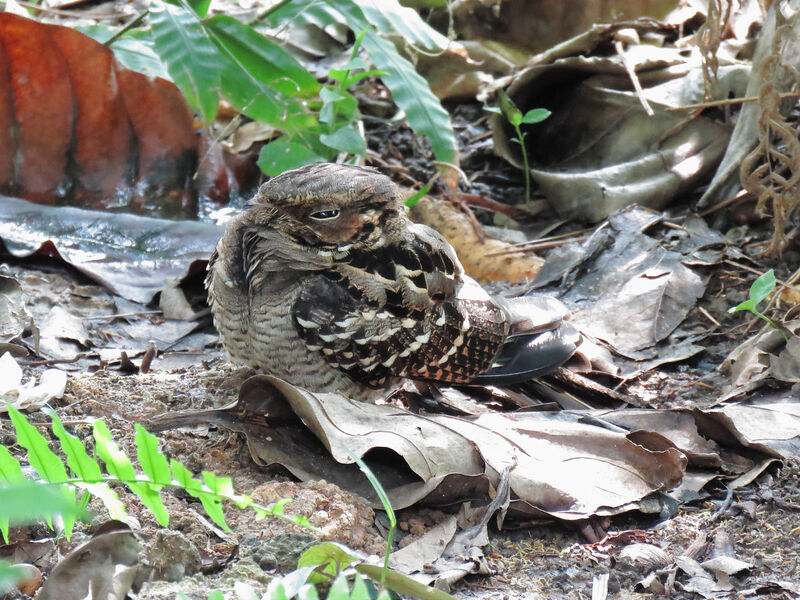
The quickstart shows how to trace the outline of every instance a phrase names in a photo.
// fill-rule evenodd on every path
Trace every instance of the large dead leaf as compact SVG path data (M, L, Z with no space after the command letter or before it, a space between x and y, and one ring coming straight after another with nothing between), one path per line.
M598 227L586 242L555 249L535 280L534 287L541 288L552 283L560 283L559 297L573 312L572 320L583 332L606 342L619 354L635 361L622 367L625 376L671 361L682 360L702 350L693 331L682 332L679 327L705 290L706 279L692 267L713 264L724 256L726 244L721 234L712 230L699 218L689 217L677 228L659 229L662 215L636 206L619 211Z
M601 48L614 45L618 26L599 26L592 30L594 48L581 48L592 56L565 56L562 52L536 56L526 69L513 78L508 93L522 111L542 107L551 110L552 116L540 124L524 126L532 176L554 209L562 216L596 223L620 208L635 203L658 209L664 208L678 195L696 186L716 167L725 149L730 132L729 126L704 116L693 118L667 110L703 100L702 65L695 54L686 59L683 49L654 47L646 44L629 44L622 54L603 56ZM518 143L512 143L515 133L503 116L493 115L491 119L496 148L501 155L518 166L523 167ZM746 82L747 68L739 64L719 66L717 94L726 99L729 93L740 95ZM648 114L642 106L643 101L632 88L628 67L635 71L652 114ZM636 25L640 32L647 32L647 24Z
M0 190L47 204L63 198L76 202L98 203L131 194L159 190L167 197L176 190L179 197L191 191L185 188L197 166L198 138L192 127L193 115L178 89L171 83L161 79L152 79L124 68L116 62L111 50L81 33L66 27L43 24L5 12L0 14Z
M540 413L485 414L473 420L442 416L424 417L396 407L355 402L334 394L313 394L273 377L256 376L243 383L238 403L219 410L162 415L150 423L157 429L211 421L246 434L255 461L268 464L279 463L301 479L324 479L361 494L380 507L375 494L353 463L352 454L362 457L383 484L395 509L421 501L444 504L486 497L488 482L498 487L503 472L508 472L513 508L524 513L545 514L564 519L583 519L595 514L610 514L635 508L635 503L651 493L678 485L686 464L686 457L672 446L647 449L639 436L636 443L622 433L578 422L576 418Z
M95 600L122 600L127 597L133 586L139 569L139 543L129 530L117 530L97 535L71 552L53 569L37 597L41 600L60 600L64 598Z
M17 256L47 256L66 262L117 294L137 302L148 303L169 279L183 277L194 260L207 260L221 234L221 228L213 224L190 221L174 221L124 214L112 214L69 207L51 207L32 204L22 200L0 196L0 256L10 252Z

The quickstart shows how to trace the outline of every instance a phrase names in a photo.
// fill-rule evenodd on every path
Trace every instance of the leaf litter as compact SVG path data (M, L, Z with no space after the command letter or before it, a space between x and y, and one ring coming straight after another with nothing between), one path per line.
M163 433L166 449L196 471L230 465L238 489L257 490L265 498L296 497L286 510L307 515L349 546L377 553L381 545L373 525L373 506L328 483L297 484L285 478L287 470L302 478L321 472L360 488L341 446L361 437L360 452L385 472L409 498L439 493L439 501L476 501L477 531L461 543L461 574L496 572L491 581L526 594L547 568L558 572L536 590L561 597L589 593L595 564L613 572L611 585L633 586L630 576L611 564L638 537L663 552L647 563L661 570L639 582L637 590L670 595L679 569L689 576L682 589L705 595L740 589L728 587L744 565L790 577L783 565L798 553L791 534L797 489L797 398L768 388L775 379L791 382L791 347L772 340L755 361L769 360L772 379L760 378L756 397L737 403L747 390L735 387L720 399L726 378L707 369L732 343L734 335L711 326L695 308L700 303L721 320L722 283L737 285L720 264L731 257L716 233L695 220L633 209L614 214L584 244L564 250L568 264L549 257L559 276L536 284L561 286L561 293L579 289L593 273L606 287L604 311L584 323L622 368L621 380L600 369L594 374L660 410L634 411L595 406L594 411L491 413L468 419L467 415L408 415L397 407L375 407L381 418L400 415L432 426L425 444L395 427L371 426L344 432L332 406L342 403L285 387L283 398L269 401L268 419L246 421L232 409L238 385L249 375L218 364L212 336L193 340L190 363L170 372L169 363L149 374L119 374L109 352L121 351L120 332L129 326L130 356L140 356L151 339L172 326L176 331L160 336L159 351L170 350L197 326L184 331L178 318L163 322L150 303L167 276L180 279L186 272L185 257L121 256L82 255L69 239L37 236L4 234L17 255L68 256L81 273L140 303L132 308L83 279L69 282L63 326L92 313L80 302L82 286L115 325L77 329L35 327L18 316L13 342L41 350L41 336L73 345L79 359L94 362L95 374L73 362L77 377L69 377L62 410L81 432L87 419L101 417L110 421L130 448L132 421L144 421L159 413L202 408L210 410L199 426ZM231 559L244 530L260 539L286 536L290 546L301 544L300 532L277 533L275 524L254 526L232 515L235 536L227 536L202 520L183 497L170 497L177 542L159 541L153 518L145 511L135 511L146 545L162 556L189 543L201 556L201 569L259 582L272 567L268 556L286 550L257 545L260 550L237 562ZM571 448L579 451L566 462L594 461L617 467L649 453L667 457L672 473L633 477L646 483L637 501L602 496L610 477L593 472L575 477L550 469L557 483L590 483L556 489L546 477L534 484L508 448L534 460ZM414 507L400 520L408 532L406 546L435 562L427 552L470 531L470 514L456 517L436 508ZM541 523L545 514L575 521L582 533L636 524L595 544L570 546L564 529ZM731 555L698 562L707 555L721 554L716 536L712 546L696 530L711 527L733 530L742 560ZM485 545L486 506L510 515L486 555L473 551ZM424 452L442 429L454 430L459 457L444 456L441 447ZM753 589L777 593L791 588L782 578L761 578ZM156 277L150 282L125 266L156 259ZM636 306L645 306L631 331L615 317ZM258 390L274 395L261 379L250 382L249 402L258 408ZM592 297L587 288L571 299L579 317ZM606 250L618 242L632 268L629 272ZM178 561L187 573L199 567L190 550ZM736 503L715 499L725 487L739 490ZM64 276L47 272L53 299ZM477 434L502 437L501 444L476 444ZM273 481L264 484L265 471L252 466L251 458L266 464ZM450 564L436 567L444 582L452 583ZM653 368L693 357L692 361L654 373ZM241 437L214 431L215 426L245 433L246 447ZM635 533L637 525L661 522L647 533ZM622 443L622 457L601 452ZM506 530L520 521L530 527L520 533ZM184 310L175 316L193 319L198 312ZM46 365L24 365L30 375ZM775 480L775 458L785 465ZM681 473L685 486L669 489ZM538 570L529 558L550 562ZM35 314L33 323L45 323L46 315ZM516 569L503 568L522 556ZM552 546L535 546L537 536ZM23 281L25 269L11 274ZM171 594L175 587L151 592ZM696 502L678 507L689 496ZM138 508L135 497L124 501ZM158 555L146 559L158 565Z

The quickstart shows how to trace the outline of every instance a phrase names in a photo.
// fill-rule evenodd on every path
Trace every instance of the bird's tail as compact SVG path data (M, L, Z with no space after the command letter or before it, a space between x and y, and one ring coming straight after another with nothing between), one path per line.
M511 326L508 339L489 370L473 379L471 383L483 385L507 385L523 382L547 374L563 364L574 354L580 343L582 337L579 331L568 322L569 312L563 304L554 298L547 296L528 296L501 301L501 305L508 315Z

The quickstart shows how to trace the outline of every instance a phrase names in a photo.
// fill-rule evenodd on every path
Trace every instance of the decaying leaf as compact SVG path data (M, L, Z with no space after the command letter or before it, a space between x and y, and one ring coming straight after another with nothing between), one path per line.
M556 248L534 282L535 289L558 283L560 299L573 311L573 321L583 332L608 343L616 353L633 361L623 366L623 375L627 376L671 361L682 360L702 350L695 332L681 332L680 325L705 291L706 278L694 267L716 263L724 255L726 244L722 235L708 227L702 219L690 217L674 228L659 229L663 215L634 206L619 211L598 227L586 242Z
M181 94L171 82L130 71L117 63L111 50L74 29L63 26L44 24L5 12L0 14L0 173L0 190L40 202L51 203L68 193L73 201L101 203L117 197L125 190L161 190L168 198L171 191L183 192L197 164L198 137L192 127L193 116Z
M38 595L41 600L60 600L64 598L87 598L91 600L123 600L132 589L139 567L139 543L131 531L126 529L102 533L72 551L53 569Z
M183 277L194 260L207 260L221 234L220 228L214 224L191 221L177 221L64 207L39 206L19 199L0 196L0 256L11 253L17 256L48 256L67 263L120 296L145 304L151 301L155 293L163 288L168 279Z
M367 497L376 507L381 504L353 462L352 453L364 459L385 487L394 508L403 508L420 501L439 505L486 497L489 483L498 487L503 471L508 471L513 509L526 513L545 514L568 520L586 518L596 513L613 514L624 506L626 511L650 493L677 485L687 462L685 456L673 447L651 450L628 439L625 434L543 413L485 414L474 420L442 416L423 417L396 407L356 402L334 394L312 394L271 376L256 376L243 383L238 403L217 410L160 415L150 426L157 429L213 421L229 429L245 433L253 458L261 464L279 463L301 479L324 479Z
M591 31L594 47L587 52L591 56L540 55L534 58L523 71L513 78L507 93L523 112L533 108L547 108L554 114L542 123L525 127L532 176L556 212L563 216L596 223L619 209L634 203L658 209L664 208L678 195L696 186L716 167L726 148L731 127L704 116L693 118L667 110L701 101L704 94L702 68L699 60L685 57L679 48L656 48L647 44L629 45L623 55L607 57L595 51L599 45L611 43L620 26L599 26ZM493 114L491 121L497 152L514 164L523 167L518 144L511 142L516 134L504 118ZM719 66L718 96L727 98L729 93L741 96L749 69L737 64ZM632 71L643 89L640 96L631 89ZM637 31L647 31L647 24L637 23ZM641 107L645 102L654 114L650 115Z
M507 242L479 235L472 220L463 212L447 202L440 202L424 196L412 207L411 215L414 220L427 225L440 232L453 246L467 273L481 282L496 281L508 281L512 282L532 280L536 275L544 263L543 259L530 253L520 254L507 254L512 245Z

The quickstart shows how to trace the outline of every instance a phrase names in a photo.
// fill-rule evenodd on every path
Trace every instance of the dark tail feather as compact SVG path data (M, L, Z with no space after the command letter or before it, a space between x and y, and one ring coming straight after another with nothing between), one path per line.
M581 334L576 328L567 322L562 322L557 328L537 334L519 335L508 340L495 360L495 364L487 372L476 377L471 383L485 385L508 385L525 381L547 374L563 364L573 355L581 340Z

